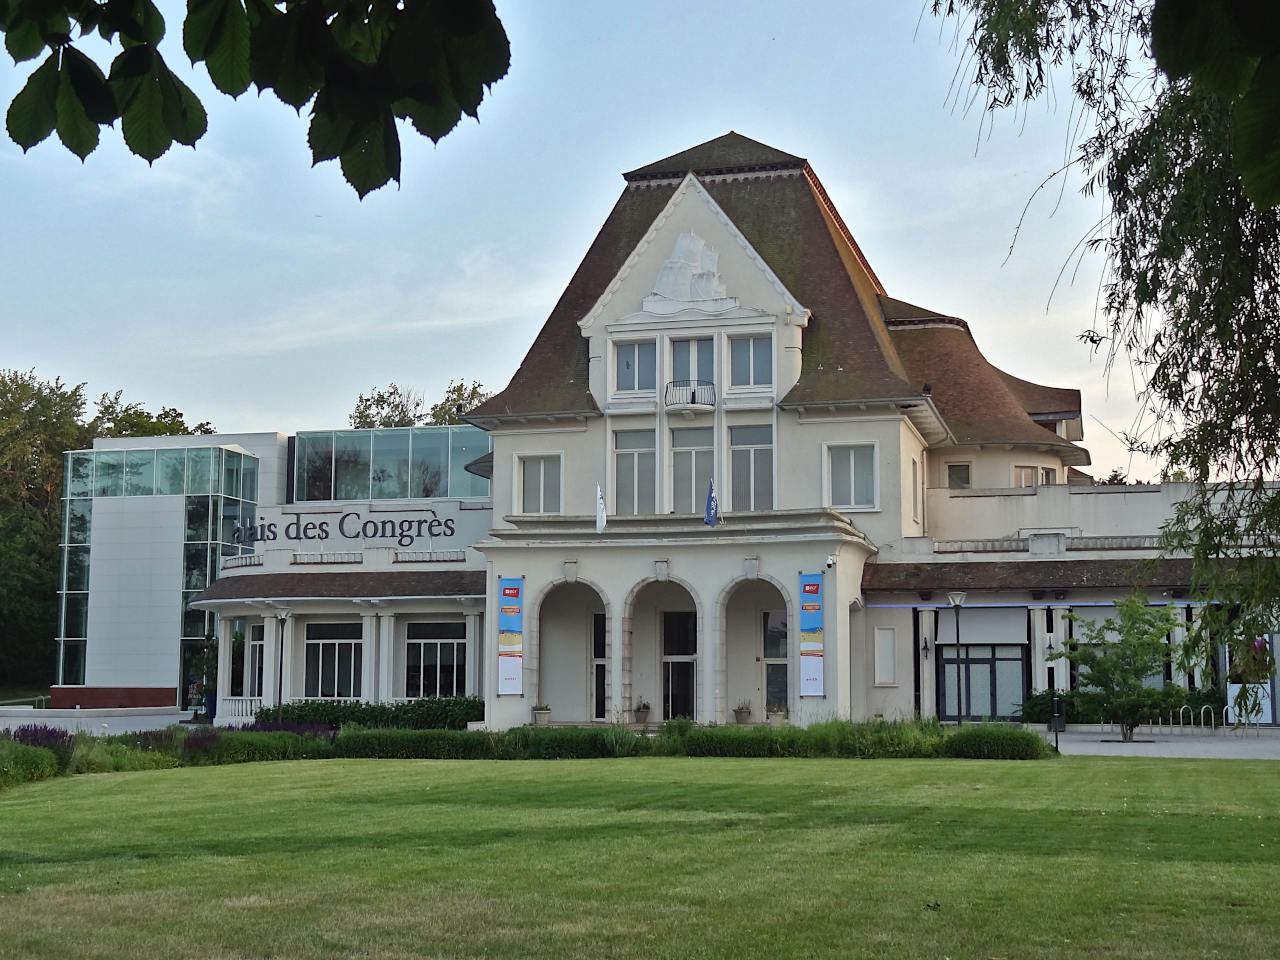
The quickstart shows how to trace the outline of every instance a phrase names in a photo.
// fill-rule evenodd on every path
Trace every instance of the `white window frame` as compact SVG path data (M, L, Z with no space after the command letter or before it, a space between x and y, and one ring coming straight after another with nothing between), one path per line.
M943 482L946 489L953 490L963 490L974 489L973 483L974 467L973 461L963 460L961 461L946 461L943 465ZM969 485L966 487L952 487L950 481L950 468L953 466L963 466L968 468L969 474Z
M735 332L727 336L727 369L726 382L730 391L758 392L772 390L777 378L775 351L774 348L775 338L773 329ZM733 354L734 342L743 340L750 342L750 361L749 365L750 379L749 383L735 383L733 379ZM768 383L756 383L755 378L755 339L768 339L769 373L770 379Z
M1039 469L1039 485L1044 486L1052 486L1057 484L1057 469L1053 467L1041 466Z
M897 677L897 647L895 627L876 626L873 633L873 674L875 687L897 687L899 683Z
M636 337L620 339L611 341L611 370L614 393L626 396L656 396L658 382L662 381L657 338ZM621 387L619 355L620 348L629 347L635 348L635 370L637 385L627 388ZM647 387L638 386L639 375L638 348L645 345L650 346L654 352L654 385Z
M707 491L705 486L691 489L692 499L692 510L688 513L683 513L677 510L680 494L676 486L676 461L687 454L691 460L691 481L697 474L696 468L699 455L704 455L710 458L710 480L715 478L715 432L713 427L704 428L712 431L711 445L703 447L677 446L673 434L677 430L697 428L669 427L666 440L670 446L671 455L670 466L671 486L671 511L682 516L703 515Z
M920 482L920 465L918 460L914 456L911 460L912 513L912 520L919 523L920 517L920 503L921 499Z
M777 428L776 423L771 422L767 424L752 423L732 425L729 429L727 450L728 454L729 476L728 504L730 512L734 510L733 504L737 498L733 480L734 472L733 466L734 452L740 450L751 451L751 490L748 498L751 504L746 512L758 512L776 509L777 497ZM769 471L771 492L770 504L763 507L758 507L755 486L755 451L768 449L770 457ZM770 444L734 444L732 438L732 430L736 427L767 427L770 431ZM723 511L724 502L720 504Z
M879 444L875 439L863 442L850 443L832 442L823 444L822 450L823 464L823 498L824 504L845 513L880 511L881 495ZM831 473L831 456L833 451L842 449L847 451L855 447L870 447L872 451L873 479L873 489L872 506L865 505L839 504L835 502ZM853 494L853 477L851 464L850 470L851 490L851 499Z
M673 337L668 341L671 359L671 366L669 379L673 382L681 380L716 383L716 339L714 335L705 334L698 336L689 336ZM687 377L681 378L677 374L676 348L681 343L689 344L689 368ZM710 377L705 379L698 375L700 343L706 343L710 359L711 371Z
M1016 464L1011 467L1011 488L1018 489L1034 488L1038 485L1039 473L1039 467L1035 465ZM1018 483L1019 475L1019 471L1031 471L1031 482L1022 484Z
M404 624L404 655L399 687L407 699L417 699L427 696L440 696L441 657L439 648L450 644L454 649L454 657L451 668L453 675L454 696L465 696L467 692L468 674L471 668L467 650L466 621L412 619ZM424 650L420 650L419 667L419 693L411 695L408 691L409 651L412 646L424 648L428 645L436 645L436 692L432 694L422 692L425 687ZM445 623L460 628L462 636L449 638L412 639L408 637L410 625L417 623ZM459 648L461 648L463 683L458 685Z
M341 621L317 620L307 622L303 629L302 659L303 673L302 684L304 699L362 700L366 667L363 656L364 638L309 639L309 628L314 625L340 624L354 627L363 633L360 621ZM339 695L337 691L340 672L337 665L346 645L347 651L349 676L354 679L354 668L356 657L360 657L361 666L359 684L352 683L353 691L346 695ZM325 693L323 668L325 647L334 647L334 693ZM313 646L319 649L319 663L317 669L316 692L312 693L307 686L307 665L310 650Z
M514 474L516 481L513 485L513 514L525 516L542 515L562 515L564 511L565 497L564 451L529 451L515 455ZM525 462L528 461L554 459L559 461L560 471L559 508L555 511L540 510L535 513L525 513L524 506ZM545 483L539 495L540 505L545 505ZM541 467L539 475L541 482L544 471Z
M640 429L617 430L612 431L612 439L614 447L613 480L614 494L611 515L622 516L643 516L638 507L639 486L641 473L639 466L639 458L641 454L651 454L653 458L653 475L652 480L653 500L651 513L657 513L659 508L659 495L657 461L657 430L653 428L638 428ZM637 508L634 512L624 513L620 508L622 501L618 488L619 468L620 461L625 456L631 456L635 462L632 473L633 479L633 488L630 494L630 500ZM617 448L617 433L649 432L653 434L653 444L647 448Z

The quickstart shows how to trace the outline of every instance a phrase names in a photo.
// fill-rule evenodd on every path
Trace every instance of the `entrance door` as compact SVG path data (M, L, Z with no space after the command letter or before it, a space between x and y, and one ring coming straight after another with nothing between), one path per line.
M664 611L662 622L662 646L663 720L678 717L696 718L696 663L697 645L695 613Z
M592 616L592 649L590 691L593 708L593 719L598 720L605 720L607 716L606 684L607 666L606 653L605 616L602 612Z
M762 651L764 706L766 713L785 710L789 705L789 668L786 611L765 611L762 615L762 629L763 647Z
M940 720L963 720L1008 719L1014 718L1028 690L1029 670L1029 648L1025 645L950 645L937 646L942 668L942 682L939 687L937 711Z

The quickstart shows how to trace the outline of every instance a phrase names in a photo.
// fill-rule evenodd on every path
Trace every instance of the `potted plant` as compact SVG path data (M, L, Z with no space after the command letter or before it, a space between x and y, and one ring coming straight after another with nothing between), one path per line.
M751 700L743 698L734 709L735 722L740 725L745 725L751 722Z
M771 726L777 727L784 726L789 716L789 711L787 705L781 702L775 702L767 705L766 711L768 720Z
M532 712L533 725L538 726L544 726L550 724L551 709L549 705L545 703L539 702L533 705Z
M645 698L641 698L634 703L633 708L634 721L638 724L646 724L648 720L648 716L651 708L649 703Z

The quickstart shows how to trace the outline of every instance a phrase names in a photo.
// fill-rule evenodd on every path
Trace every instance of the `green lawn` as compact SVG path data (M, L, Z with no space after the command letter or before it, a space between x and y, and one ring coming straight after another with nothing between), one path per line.
M309 761L58 778L0 793L0 957L78 958L453 957L725 958L821 957L1273 957L1280 952L1280 764L1269 762L1067 758L1045 762L645 759L554 762Z

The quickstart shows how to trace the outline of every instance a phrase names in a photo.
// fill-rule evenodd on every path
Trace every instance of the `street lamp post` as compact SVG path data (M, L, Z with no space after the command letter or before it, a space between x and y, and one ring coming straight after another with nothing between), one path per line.
M962 726L964 713L964 677L961 668L960 633L960 609L966 598L966 593L962 591L948 592L948 599L954 612L957 679L957 724Z

